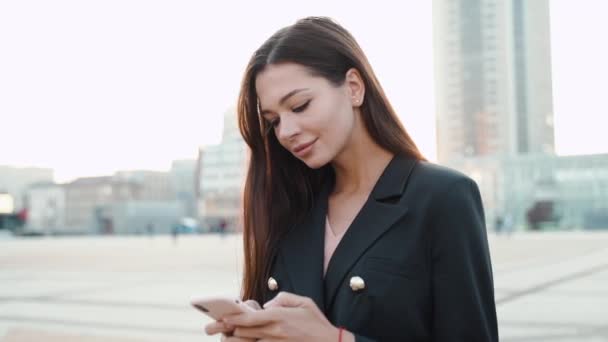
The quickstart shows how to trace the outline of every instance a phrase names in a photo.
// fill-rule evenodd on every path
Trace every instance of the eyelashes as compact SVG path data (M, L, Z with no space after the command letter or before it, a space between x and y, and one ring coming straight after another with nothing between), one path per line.
M265 135L268 135L272 130L278 126L280 122L280 118L276 118L272 120L264 120L266 124L265 133ZM301 113L305 111L308 107L310 103L313 100L308 100L303 104L299 106L292 109L292 112L297 113Z
M308 100L302 105L293 109L292 108L293 112L298 113L302 112L307 108L311 101L312 100Z

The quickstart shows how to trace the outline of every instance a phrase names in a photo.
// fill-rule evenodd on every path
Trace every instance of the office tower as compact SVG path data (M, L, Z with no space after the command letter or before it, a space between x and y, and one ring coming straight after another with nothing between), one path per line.
M549 13L549 0L434 0L433 4L436 105L438 160L445 164L463 157L486 156L508 156L533 153L554 154L553 106L552 100Z

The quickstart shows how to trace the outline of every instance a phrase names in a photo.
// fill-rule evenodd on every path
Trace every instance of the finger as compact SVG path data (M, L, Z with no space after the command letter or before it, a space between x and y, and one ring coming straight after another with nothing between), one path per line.
M264 308L268 309L274 307L300 307L309 305L311 300L307 297L299 296L291 293L285 292L281 292L271 300L264 304Z
M232 336L227 336L223 335L221 339L222 342L250 342L255 341L255 340L247 338L243 338Z
M264 325L280 320L281 310L274 309L272 310L261 310L249 312L233 315L227 316L223 318L223 322L232 326L249 327Z
M248 300L244 302L244 304L256 310L261 310L262 308L258 302L254 300Z
M214 323L207 324L205 327L205 331L207 335L214 335L220 333L228 333L233 331L234 327L221 322L212 322Z
M253 327L236 327L234 331L234 336L244 338L248 338L258 340L260 339L273 337L274 324L269 325Z

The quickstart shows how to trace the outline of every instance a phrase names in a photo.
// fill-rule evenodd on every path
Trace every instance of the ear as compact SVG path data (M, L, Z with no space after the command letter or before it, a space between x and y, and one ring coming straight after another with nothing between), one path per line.
M354 68L352 68L347 71L345 79L345 83L347 90L349 96L353 107L358 107L362 105L364 99L365 91L365 85L362 77L359 71Z

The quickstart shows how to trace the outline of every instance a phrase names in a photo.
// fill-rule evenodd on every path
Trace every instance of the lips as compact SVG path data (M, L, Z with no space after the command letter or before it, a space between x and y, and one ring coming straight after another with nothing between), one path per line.
M297 154L303 151L309 147L316 142L316 139L310 142L298 145L293 149L293 152Z

